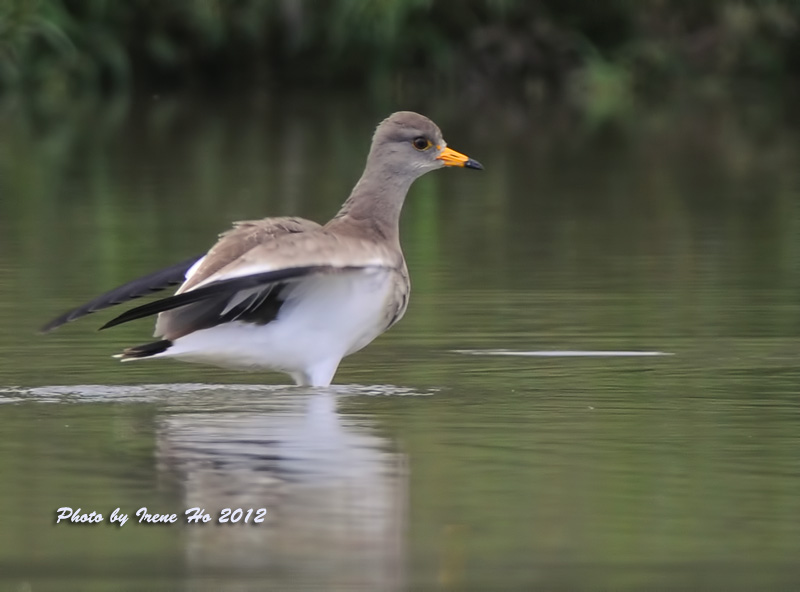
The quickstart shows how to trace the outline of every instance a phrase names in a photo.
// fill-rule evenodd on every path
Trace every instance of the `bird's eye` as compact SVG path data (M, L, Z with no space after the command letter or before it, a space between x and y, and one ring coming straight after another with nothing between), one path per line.
M413 146L418 150L422 151L426 150L432 146L431 141L426 138L422 137L416 137L412 142Z

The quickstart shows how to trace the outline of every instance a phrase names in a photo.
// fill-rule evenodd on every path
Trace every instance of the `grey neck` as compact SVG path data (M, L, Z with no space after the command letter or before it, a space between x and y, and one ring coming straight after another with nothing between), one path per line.
M406 195L414 179L404 175L394 174L385 167L374 169L368 164L364 173L335 217L328 225L335 227L345 224L364 234L376 236L373 237L399 243L399 221L402 208Z

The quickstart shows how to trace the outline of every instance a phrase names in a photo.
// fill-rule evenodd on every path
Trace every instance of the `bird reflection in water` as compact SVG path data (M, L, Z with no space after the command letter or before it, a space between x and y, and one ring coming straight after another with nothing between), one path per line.
M391 590L404 588L407 475L405 458L362 417L349 417L336 411L338 391L308 391L302 395L294 388L268 395L256 393L262 402L256 412L233 408L229 397L220 408L168 413L159 421L157 443L159 473L179 482L185 508L200 507L213 516L212 522L185 527L187 566L191 576L224 578L230 586L238 576L251 583L298 586L325 583L330 590L337 587ZM267 508L264 523L252 524L218 524L217 519L222 508Z

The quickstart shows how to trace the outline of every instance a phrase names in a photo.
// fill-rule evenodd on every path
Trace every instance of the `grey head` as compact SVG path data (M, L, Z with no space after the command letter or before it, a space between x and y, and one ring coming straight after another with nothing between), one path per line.
M400 212L407 193L413 181L427 172L444 167L462 167L481 170L483 166L476 161L447 147L440 130L430 119L414 112L395 112L377 126L363 174L337 215L327 226L328 229L338 228L340 232L344 229L349 232L358 224L362 234L367 233L397 240Z
M428 118L415 112L401 111L393 114L379 124L375 132L367 162L367 169L379 169L385 174L395 175L411 180L415 179L429 171L449 166L483 169L482 164L447 147L439 127Z

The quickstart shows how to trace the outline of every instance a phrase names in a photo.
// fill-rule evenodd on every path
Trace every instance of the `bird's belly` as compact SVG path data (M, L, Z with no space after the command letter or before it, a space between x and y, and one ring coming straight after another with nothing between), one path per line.
M326 360L337 360L364 347L387 328L397 307L394 303L396 272L386 269L375 269L348 274L324 276L301 283L289 294L276 319L265 325L261 325L237 321L198 331L178 339L169 351L172 356L187 360L239 368L268 368L290 372L308 368Z

